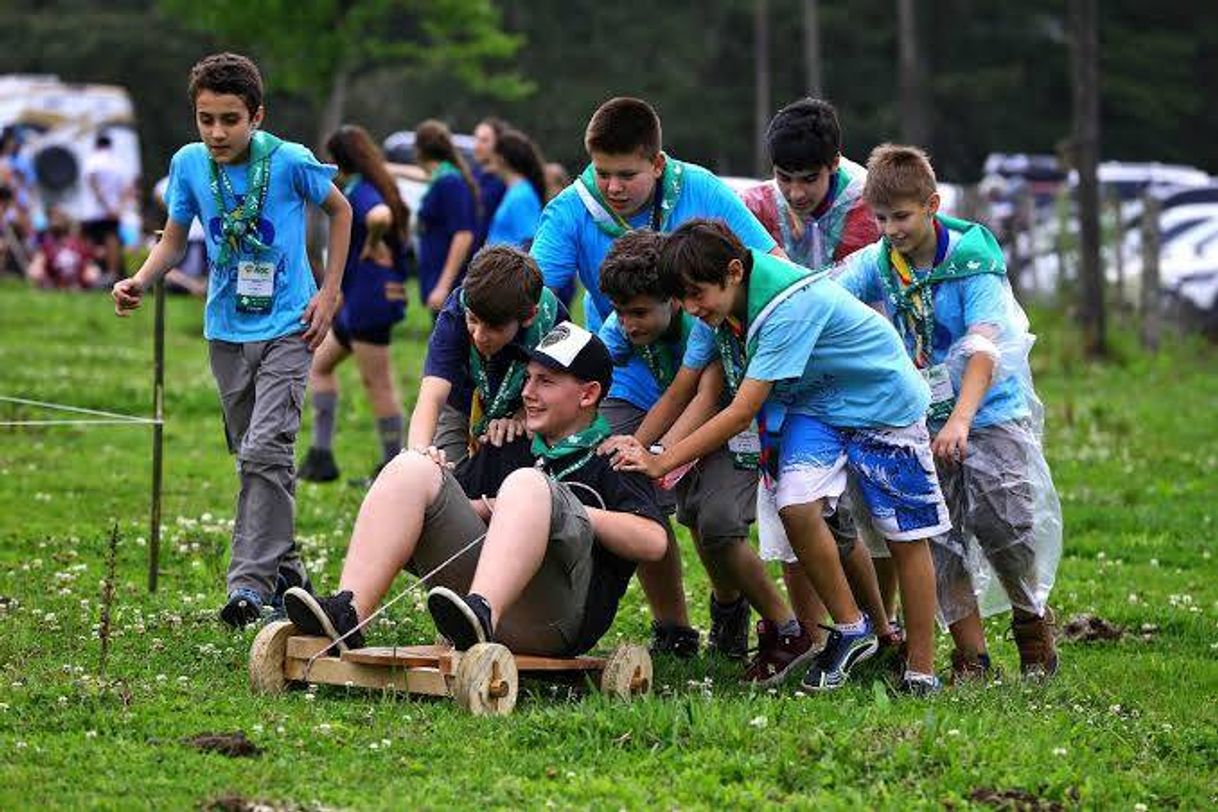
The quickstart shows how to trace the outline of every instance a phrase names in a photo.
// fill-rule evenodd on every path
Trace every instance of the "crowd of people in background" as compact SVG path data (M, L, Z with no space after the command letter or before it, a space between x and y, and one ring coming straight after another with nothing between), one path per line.
M123 268L123 249L120 237L120 213L137 193L113 152L111 138L104 132L98 135L82 169L83 207L75 219L59 205L45 202L39 193L33 163L20 153L20 135L16 129L6 128L0 136L0 274L25 276L33 286L46 289L83 290L108 287L121 275Z

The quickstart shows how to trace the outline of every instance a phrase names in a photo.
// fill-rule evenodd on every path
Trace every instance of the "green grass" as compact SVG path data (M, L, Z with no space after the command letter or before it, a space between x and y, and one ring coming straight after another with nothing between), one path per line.
M268 698L251 695L244 668L253 632L228 633L212 619L220 603L236 480L222 440L218 403L207 366L199 303L175 298L168 307L164 543L159 592L145 592L151 431L131 426L0 428L0 617L0 807L193 808L230 794L287 805L353 808L454 807L760 807L773 804L812 808L976 806L975 790L1021 791L1048 804L1108 808L1206 807L1218 802L1218 546L1214 543L1218 464L1218 364L1214 348L1176 339L1156 359L1142 356L1124 332L1114 337L1116 360L1100 366L1080 360L1074 331L1061 315L1037 313L1036 373L1049 418L1047 450L1063 500L1068 535L1054 600L1061 618L1090 611L1131 629L1153 623L1158 634L1103 644L1064 644L1061 676L1043 688L1018 682L949 691L930 701L891 698L867 678L828 698L799 697L791 690L750 692L736 684L731 665L659 663L655 697L627 705L531 686L510 718L469 718L451 703L332 688ZM40 295L11 284L0 286L0 394L145 415L151 402L151 308L119 321L102 295ZM333 588L360 494L350 487L303 485L298 495L300 541L319 588ZM345 474L363 474L376 460L372 421L352 368L344 368L337 453ZM112 645L105 675L99 675L99 585L104 575L105 539L112 521L121 531ZM204 732L243 730L264 752L257 759L230 759L184 747L182 739ZM427 323L416 307L394 346L403 393L416 386ZM374 641L428 641L433 634L419 600L395 605ZM634 585L607 640L645 640L648 617ZM706 628L706 580L686 546L687 587L696 623ZM1018 669L1000 617L989 624L991 646L1008 674ZM0 403L0 421L55 415Z

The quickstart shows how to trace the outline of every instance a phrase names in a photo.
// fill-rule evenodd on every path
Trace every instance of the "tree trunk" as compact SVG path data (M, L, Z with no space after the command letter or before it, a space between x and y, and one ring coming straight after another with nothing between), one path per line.
M902 137L907 143L928 147L931 135L929 102L918 41L915 0L897 0L898 33L899 93Z
M321 113L319 130L317 138L317 148L319 153L323 152L326 139L342 124L346 106L351 73L351 68L345 65L337 69L332 79L330 89Z
M1078 180L1080 313L1084 335L1084 351L1090 357L1101 357L1107 354L1103 270L1101 262L1100 205L1098 166L1100 145L1098 43L1096 0L1070 0L1071 43L1074 107L1074 138Z
M823 97L822 63L818 0L803 0L803 19L804 51L806 75L806 93L815 98Z
M769 29L768 0L755 0L754 14L755 34L754 83L755 163L755 176L763 177L769 173L768 149L766 149L765 136L770 116L771 104L771 76L769 64Z

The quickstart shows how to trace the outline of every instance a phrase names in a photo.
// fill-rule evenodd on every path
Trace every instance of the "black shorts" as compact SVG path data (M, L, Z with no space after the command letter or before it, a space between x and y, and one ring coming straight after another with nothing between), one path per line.
M386 325L382 327L357 331L348 330L336 321L332 323L331 328L337 340L344 349L351 351L353 341L380 346L388 346L391 342L392 325Z
M107 237L111 235L118 237L119 231L119 219L109 218L105 219L82 221L81 226L81 231L86 240L95 245L101 245L105 243Z

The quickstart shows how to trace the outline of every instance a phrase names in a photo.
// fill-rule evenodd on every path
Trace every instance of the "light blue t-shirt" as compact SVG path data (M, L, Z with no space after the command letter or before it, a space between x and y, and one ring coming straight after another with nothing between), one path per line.
M606 397L624 400L645 411L650 409L659 399L662 394L659 383L633 343L629 339L621 326L616 313L611 311L597 334L607 348L614 365L612 385ZM701 369L713 358L699 361L699 357L689 355L692 342L680 338L667 342L673 358L681 359L680 365ZM703 323L695 319L690 335L699 328L707 329ZM673 319L680 318L682 313L678 312Z
M599 288L599 269L614 240L601 230L587 210L574 183L550 201L543 211L531 252L541 268L546 285L555 290L560 290L577 276L587 292L584 302L586 327L596 333L612 310L612 304ZM707 169L685 162L681 190L668 223L671 230L687 221L699 217L723 219L746 247L768 254L776 245L773 239L729 187ZM649 204L627 221L632 228L649 228L653 209Z
M485 245L506 244L524 249L536 234L542 210L541 201L531 183L522 178L509 186L492 218Z
M930 389L910 361L895 330L880 314L863 304L832 279L824 276L775 305L758 330L756 347L744 373L747 378L776 382L765 405L768 432L777 432L786 413L809 415L837 428L904 427L922 419L930 402ZM711 328L692 332L686 361L717 357L718 351Z
M171 161L166 200L169 217L186 229L197 215L205 230L210 269L204 328L206 339L240 343L268 340L303 331L302 315L317 289L306 253L305 236L306 203L321 204L329 194L337 168L319 163L307 147L284 141L271 157L268 189L257 227L259 238L270 250L255 257L258 261L271 261L276 266L271 310L266 313L246 313L237 311L236 292L237 270L235 260L230 267L217 267L220 252L221 218L210 185L210 157L204 144L197 142L181 147ZM240 204L248 187L247 164L220 166L227 175L238 201L224 199L227 209Z
M1006 305L1007 289L1002 276L987 273L936 283L931 287L934 321L931 364L944 363L950 348L966 335L971 327L985 324L995 328L1001 336L1014 333ZM878 305L890 320L896 320L895 307L886 294L881 277L880 252L884 250L882 241L877 241L846 258L836 270L838 281L863 303ZM1009 375L995 381L987 391L974 417L972 425L982 427L1026 417L1030 414L1024 380L1018 375ZM948 255L952 251L960 235L952 230L949 234ZM912 357L914 336L905 338L906 352ZM915 276L924 277L931 269L914 269Z

